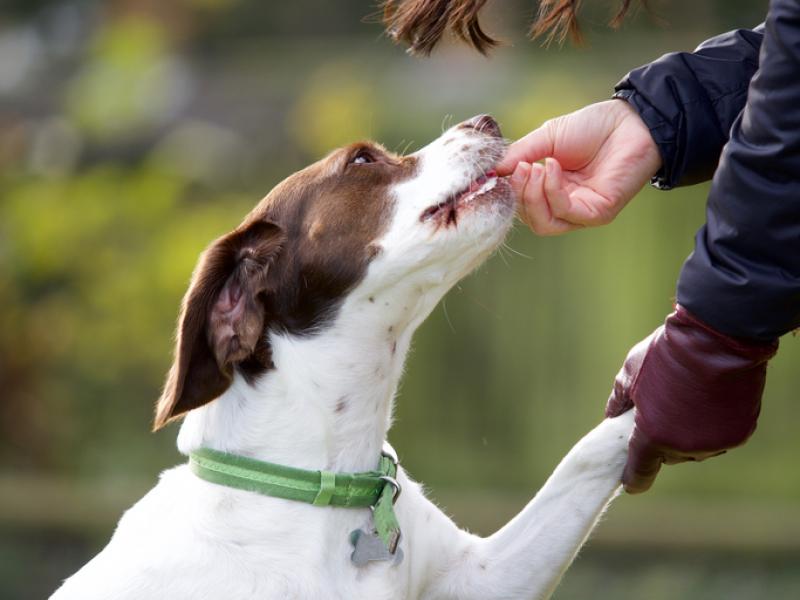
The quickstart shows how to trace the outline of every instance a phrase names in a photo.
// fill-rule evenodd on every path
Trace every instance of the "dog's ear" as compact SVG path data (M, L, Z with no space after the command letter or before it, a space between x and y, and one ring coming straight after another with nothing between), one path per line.
M154 430L161 428L169 421L216 398L231 385L235 367L245 361L254 360L269 363L269 351L263 339L265 324L265 298L269 291L269 271L283 244L284 236L278 225L264 221L256 221L238 229L212 243L200 257L181 307L174 362L171 368L162 394L156 406Z

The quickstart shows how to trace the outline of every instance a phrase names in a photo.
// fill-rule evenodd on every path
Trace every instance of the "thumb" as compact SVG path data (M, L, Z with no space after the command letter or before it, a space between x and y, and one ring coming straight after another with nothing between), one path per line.
M629 352L622 367L615 378L612 391L607 402L605 413L607 417L614 417L619 415L633 407L634 401L631 395L631 391L643 365L645 355L656 336L660 334L662 328L658 328L653 333L636 344Z
M628 448L629 452L627 462L624 469L622 481L626 492L630 494L642 493L650 489L660 469L664 459L662 453L639 428L635 427L630 439Z
M615 380L613 388L606 405L605 414L606 418L614 418L630 410L634 405L622 378L622 371Z
M506 154L496 166L495 168L499 176L506 176L511 174L514 170L519 162L523 161L529 163L533 163L553 154L553 142L549 127L545 125L531 132L522 138L511 144L508 148Z

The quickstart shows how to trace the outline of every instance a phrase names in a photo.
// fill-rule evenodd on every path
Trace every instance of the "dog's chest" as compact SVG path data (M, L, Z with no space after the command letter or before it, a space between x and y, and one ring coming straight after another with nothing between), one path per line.
M252 494L197 482L182 466L165 474L157 487L126 513L111 544L104 552L127 552L125 562L149 577L134 595L139 598L164 597L164 590L170 588L170 598L258 598L262 600L293 598L409 598L407 571L404 564L374 563L359 567L350 562L352 547L348 533L367 524L369 511L316 507L295 502L258 497ZM190 498L192 502L182 502L181 498Z

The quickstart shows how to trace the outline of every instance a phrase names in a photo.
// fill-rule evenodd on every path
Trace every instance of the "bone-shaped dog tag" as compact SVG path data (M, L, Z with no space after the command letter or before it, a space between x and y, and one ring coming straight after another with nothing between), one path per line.
M398 547L394 554L390 553L382 541L375 532L368 533L362 529L357 529L352 532L350 536L350 541L354 546L354 550L351 556L351 560L356 566L361 567L370 562L381 561L393 561L393 565L398 565L403 559L403 554L402 549Z

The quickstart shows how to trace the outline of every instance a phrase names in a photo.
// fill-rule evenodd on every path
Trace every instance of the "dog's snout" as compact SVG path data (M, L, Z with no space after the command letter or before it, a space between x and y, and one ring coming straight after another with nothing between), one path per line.
M463 122L460 126L466 128L470 128L482 133L495 137L501 137L501 131L498 123L493 117L487 114L482 114L473 117L468 120Z

